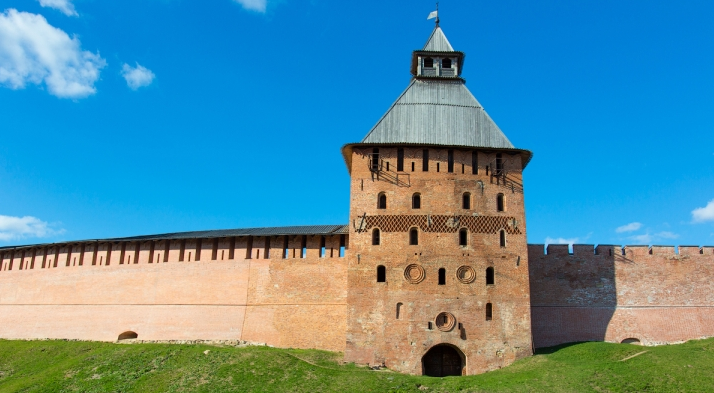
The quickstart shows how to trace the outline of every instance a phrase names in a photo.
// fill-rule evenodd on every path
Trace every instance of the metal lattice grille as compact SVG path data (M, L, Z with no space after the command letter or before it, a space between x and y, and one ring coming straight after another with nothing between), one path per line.
M385 232L406 232L413 227L418 227L422 232L445 233L455 233L461 228L466 228L473 233L481 233L494 234L503 229L509 234L521 234L517 220L513 217L489 216L443 215L379 215L358 217L355 221L356 232L366 232L376 227Z

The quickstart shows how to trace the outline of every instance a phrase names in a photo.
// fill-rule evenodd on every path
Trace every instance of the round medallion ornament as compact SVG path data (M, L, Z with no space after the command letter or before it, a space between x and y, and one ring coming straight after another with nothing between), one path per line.
M458 280L462 283L468 284L473 282L476 278L476 274L473 268L469 266L462 266L457 269L456 275Z
M405 268L404 275L406 281L413 284L417 284L424 280L425 276L425 271L420 265L414 264L410 264Z
M454 316L450 313L446 312L441 312L436 318L435 322L436 326L440 331L447 332L452 330L456 324L456 320Z

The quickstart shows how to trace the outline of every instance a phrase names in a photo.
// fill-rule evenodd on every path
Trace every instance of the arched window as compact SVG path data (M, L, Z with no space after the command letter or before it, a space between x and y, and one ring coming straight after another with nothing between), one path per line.
M446 283L446 273L445 268L440 268L438 271L438 285L445 285Z
M424 63L424 67L429 68L433 68L434 66L434 62L433 58L425 58L423 62Z
M462 208L465 209L471 209L471 194L467 192L464 192L462 198Z
M442 68L450 68L452 67L452 63L451 59L447 58L446 58L442 60Z
M462 228L459 232L459 245L462 246L467 246L468 244L468 231L466 228Z
M396 319L400 319L401 317L402 310L403 306L403 303L399 302L396 306Z
M420 209L421 207L421 196L419 193L415 193L412 197L412 208L415 209Z
M372 234L372 245L380 245L380 230L376 228L374 228Z
M380 209L386 209L387 207L387 197L385 193L381 193L378 195L377 208Z
M380 264L377 268L377 281L378 283L382 282L386 282L386 270L385 266L381 265Z
M505 210L505 205L504 194L500 193L497 196L497 211L500 212L504 212Z
M502 247L506 247L506 237L505 230L501 230L500 233L500 246Z
M489 285L494 285L494 268L492 267L488 267L486 270L486 284Z
M409 244L412 245L418 245L418 232L417 228L411 228L409 232Z
M493 308L492 303L487 303L486 306L486 320L488 321L492 320L493 316Z

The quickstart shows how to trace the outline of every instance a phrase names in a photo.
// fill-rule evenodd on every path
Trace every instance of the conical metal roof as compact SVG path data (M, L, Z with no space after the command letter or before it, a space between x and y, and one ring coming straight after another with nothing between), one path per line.
M424 47L422 51L433 51L437 52L454 51L453 47L451 45L440 27L436 26Z

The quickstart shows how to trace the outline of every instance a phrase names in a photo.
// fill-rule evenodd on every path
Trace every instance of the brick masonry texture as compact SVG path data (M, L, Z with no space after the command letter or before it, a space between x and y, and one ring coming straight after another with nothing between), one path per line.
M495 161L495 151L478 151L477 174L471 167L473 151L454 149L454 172L448 173L448 149L430 148L429 171L422 171L422 148L404 148L404 171L396 176L397 148L379 147L383 168L377 173L369 169L371 147L357 147L352 155L349 235L245 237L147 241L84 241L0 250L0 338L37 339L52 338L113 341L126 331L136 332L140 341L226 340L267 344L279 347L314 348L344 352L345 360L366 364L383 364L397 371L421 375L423 356L436 345L445 344L457 349L463 357L463 374L474 374L500 368L532 353L532 348L586 340L617 342L633 338L648 346L714 335L714 247L651 247L574 245L572 255L565 245L527 245L520 156L503 153L506 176L494 176L486 170ZM440 330L437 316L448 312L450 328ZM467 245L459 245L459 230L467 228ZM418 230L418 245L410 245L409 230ZM376 206L379 194L386 195L386 210ZM420 209L411 207L414 193L421 195ZM504 211L497 209L497 195L504 194ZM380 245L373 245L373 230L380 229ZM487 268L494 268L493 284L487 284ZM384 282L377 282L378 266L384 267ZM463 193L469 193L470 206L463 208ZM444 285L439 285L439 269L444 269ZM504 231L506 246L501 246L500 231ZM486 317L488 304L492 305L490 320Z

